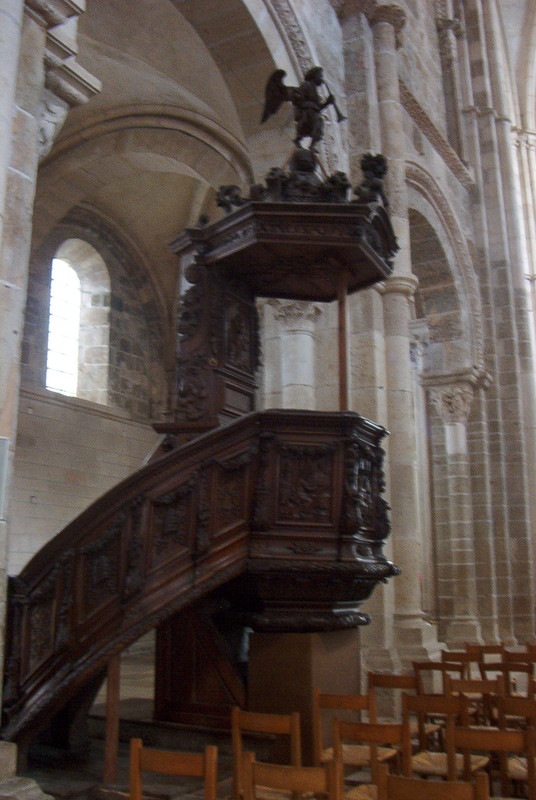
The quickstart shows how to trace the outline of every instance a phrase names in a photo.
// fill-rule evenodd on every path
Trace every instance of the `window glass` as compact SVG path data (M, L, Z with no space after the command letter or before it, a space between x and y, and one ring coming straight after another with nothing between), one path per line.
M64 260L55 258L52 263L47 359L46 382L47 389L72 396L77 395L80 315L81 298L80 281L74 269Z

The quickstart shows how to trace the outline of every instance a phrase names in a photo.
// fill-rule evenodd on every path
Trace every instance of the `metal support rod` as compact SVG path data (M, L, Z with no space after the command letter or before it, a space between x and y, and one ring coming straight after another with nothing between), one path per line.
M347 294L348 276L345 272L340 275L337 289L338 311L338 341L339 363L339 411L348 411L348 370L347 347Z

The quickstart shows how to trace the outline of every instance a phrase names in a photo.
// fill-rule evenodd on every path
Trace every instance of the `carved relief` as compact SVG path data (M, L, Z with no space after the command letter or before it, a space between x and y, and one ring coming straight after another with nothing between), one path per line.
M72 551L68 551L62 559L61 566L61 590L59 606L56 623L55 645L56 652L68 642L71 632L71 614L73 602L72 592L74 569L74 555Z
M127 552L126 561L125 593L130 594L139 589L143 581L143 562L144 542L143 538L144 532L142 527L143 517L143 512L145 504L145 496L139 496L133 503L131 507L130 528L130 534Z
M52 654L53 650L53 620L54 602L51 597L48 601L42 602L31 606L28 612L28 623L31 634L28 658L28 670L31 672L46 658Z
M211 530L210 526L211 516L209 469L205 468L202 472L197 485L197 502L196 529L194 553L194 559L198 558L206 554L210 548L211 538Z
M273 434L261 434L259 444L259 463L258 476L255 494L255 501L253 527L258 530L265 530L271 525L271 513L270 499L273 490L271 485L270 476L270 455L273 443L275 438Z
M258 447L253 447L246 452L222 462L218 462L216 497L215 507L217 510L216 529L219 530L229 525L246 518L245 496L247 476L245 471L258 451Z
M356 554L370 557L372 553L367 545L373 541L381 544L390 533L390 524L388 514L389 507L382 495L385 491L385 480L383 470L384 451L379 447L361 443L354 436L349 442L345 450L344 518L346 531L355 538L357 547ZM359 540L363 542L364 547L360 547Z
M60 130L66 118L69 108L68 104L49 91L45 89L40 102L38 114L38 154L40 162L49 153Z
M252 371L251 318L250 309L243 303L237 300L233 300L225 313L225 338L226 364L230 366L248 373Z
M152 501L153 509L153 525L152 548L154 560L158 561L170 551L175 551L180 548L187 548L189 541L189 515L192 499L192 493L197 480L197 474L186 483L174 491Z
M209 412L209 396L208 389L210 370L207 364L208 358L206 352L199 352L192 358L186 359L178 358L178 390L176 404L177 410L187 421L196 421Z
M177 322L177 328L179 339L181 343L190 338L196 333L200 326L202 315L202 306L203 290L200 271L198 266L188 268L187 274L188 280L192 281L192 285L181 295L178 305Z
M117 594L118 590L119 563L120 557L120 538L126 519L126 512L122 512L108 529L99 537L81 549L84 565L84 585L83 596L86 617L88 616Z
M282 520L296 520L320 523L331 520L333 496L333 448L327 445L307 446L280 444L279 452L278 518Z

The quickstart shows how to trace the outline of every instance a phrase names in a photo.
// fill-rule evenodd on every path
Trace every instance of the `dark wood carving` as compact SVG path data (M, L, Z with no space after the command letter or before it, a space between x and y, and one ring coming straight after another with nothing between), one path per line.
M381 495L383 484L381 441L386 431L354 414L287 411L256 412L196 439L149 464L101 498L42 549L19 575L9 581L2 737L25 743L102 669L110 657L177 612L232 581L238 606L248 625L261 630L329 630L362 624L368 620L359 608L377 583L396 573L396 568L382 555L382 544L389 531L387 509ZM288 492L288 481L294 481L295 494Z
M337 298L337 289L341 273L347 274L349 294L390 277L392 270L392 259L398 248L388 213L382 204L356 202L352 203L270 202L247 200L230 214L209 226L187 229L171 245L176 254L197 252L198 264L202 263L215 275L229 281L238 281L255 296L329 302Z
M237 668L233 666L233 657L227 641L221 634L208 616L195 609L188 609L165 620L157 630L155 672L161 679L156 683L155 702L155 718L162 721L218 727L229 727L231 707L235 705L246 706L246 689L244 681Z
M196 262L188 267L185 277L189 284L179 300L177 328L179 340L178 346L176 392L173 421L186 430L202 423L208 429L224 421L252 411L254 406L255 377L258 355L256 313L253 295L246 286L223 280L209 269L199 253Z

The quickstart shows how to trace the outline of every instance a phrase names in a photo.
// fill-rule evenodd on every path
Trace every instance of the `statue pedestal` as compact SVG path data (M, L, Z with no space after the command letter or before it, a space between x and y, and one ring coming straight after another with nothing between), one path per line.
M360 692L360 634L358 629L311 633L254 633L250 635L249 654L249 709L254 711L276 713L300 712L303 763L311 765L313 761L312 716L312 694L315 687L326 693L355 694ZM325 735L328 740L331 735L331 725L327 724Z

